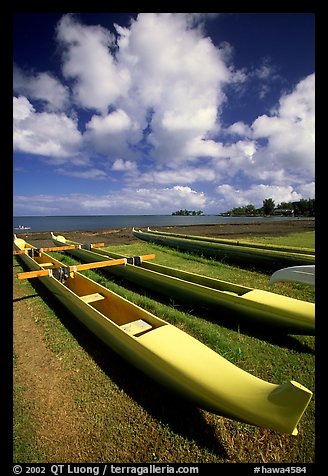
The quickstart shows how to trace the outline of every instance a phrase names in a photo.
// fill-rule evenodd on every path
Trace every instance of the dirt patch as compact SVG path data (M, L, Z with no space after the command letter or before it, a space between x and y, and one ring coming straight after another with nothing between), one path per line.
M276 236L281 236L299 232L312 231L315 229L315 219L300 219L298 220L286 220L261 222L239 223L224 224L204 225L171 226L154 227L153 229L177 233L195 235L214 237L239 238L246 239L251 236L263 236L267 235ZM65 237L74 241L83 243L104 242L105 246L112 245L131 244L129 243L140 241L133 236L130 228L122 228L118 229L111 229L96 231L83 231L69 232L65 233ZM36 247L49 246L54 246L49 232L32 233L20 234L20 236Z
M77 448L81 445L81 440L84 434L80 425L78 416L72 404L72 395L74 395L74 388L70 378L70 374L62 368L60 360L47 347L44 340L44 333L37 323L38 318L36 313L39 297L33 290L26 294L26 286L19 285L14 276L14 319L13 323L14 353L17 363L14 370L14 381L16 385L23 389L26 411L35 424L34 429L35 446L40 454L44 455L43 462L70 461Z

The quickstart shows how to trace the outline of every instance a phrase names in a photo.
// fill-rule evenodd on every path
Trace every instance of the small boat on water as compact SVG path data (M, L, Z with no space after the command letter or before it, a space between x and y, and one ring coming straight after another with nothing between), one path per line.
M246 246L246 245L241 246L236 243L230 243L215 241L201 238L193 239L172 234L157 232L137 230L133 229L132 234L139 239L151 242L196 254L198 254L218 260L243 266L244 265L271 273L282 267L302 265L311 265L315 264L315 255L304 251L299 252L274 249L269 249L266 247Z
M301 384L292 380L281 384L273 384L260 379L236 366L197 340L176 327L148 312L78 272L78 265L73 270L43 251L39 251L22 239L14 237L14 245L18 257L33 272L23 273L24 277L39 276L40 282L91 331L99 338L124 358L154 379L178 393L200 407L225 417L250 424L296 435L298 431L297 426L312 397L312 392Z
M207 308L210 317L220 323L223 319L236 320L240 323L253 323L258 331L267 328L280 332L292 334L315 335L315 304L266 291L252 288L160 265L151 261L144 261L138 266L132 266L103 268L103 271L127 280L154 292L189 305ZM61 235L57 236L51 233L53 243L59 247L66 245L72 246L66 252L85 262L94 262L122 258L123 256L104 249L95 248L91 245L84 245L68 239Z
M25 231L23 230L28 230L32 228L30 227L25 226L21 225L18 225L20 226L13 228L16 230L20 230L18 231L22 230Z

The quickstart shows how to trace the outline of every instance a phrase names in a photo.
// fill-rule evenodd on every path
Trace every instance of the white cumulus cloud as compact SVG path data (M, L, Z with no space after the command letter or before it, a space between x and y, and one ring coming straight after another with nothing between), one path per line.
M219 206L221 211L227 211L233 208L252 204L257 208L261 207L264 199L272 198L277 206L280 202L286 202L297 201L304 197L290 186L264 185L266 184L253 185L246 189L239 189L228 184L223 184L216 188L219 198Z
M69 104L69 90L67 86L62 85L60 81L53 77L53 75L47 72L42 72L35 74L25 72L16 65L14 65L13 78L13 88L16 93L20 95L29 97L29 98L43 101L47 110L52 111L56 111L64 109Z
M30 195L19 195L15 197L14 204L17 214L25 214L28 205L28 209L33 213L40 214L45 213L48 208L53 214L60 213L69 215L76 214L96 213L113 214L126 214L127 209L133 214L141 214L145 212L152 214L170 214L174 211L183 208L199 210L203 210L206 206L207 202L207 198L203 192L199 193L186 186L176 186L171 188L126 188L119 194L115 193L111 193L95 196L91 194L62 194L58 197L56 194Z
M113 103L125 92L129 85L129 75L127 70L117 65L111 53L110 48L115 48L115 38L106 28L99 26L88 26L80 24L72 15L68 14L63 16L57 27L57 38L64 51L63 58L63 73L66 78L74 80L73 89L73 93L77 104L84 107L98 110L102 113L106 113L109 105Z
M66 116L64 113L36 112L31 103L24 97L13 97L13 115L14 119L13 130L13 144L14 150L51 157L62 158L71 157L77 155L82 141L82 137L77 127L77 122Z
M256 70L235 69L233 62L234 47L225 40L215 46L205 32L204 21L218 14L158 13L139 13L125 28L117 24L108 27L82 24L77 15L64 14L56 27L57 54L61 61L61 77L48 71L23 70L18 64L14 66L13 137L14 151L42 157L56 174L86 179L121 182L125 188L119 199L112 193L98 197L84 196L77 206L84 210L124 210L123 205L133 212L168 212L180 208L205 209L212 206L211 211L221 211L250 202L260 206L263 199L272 196L276 202L312 197L314 192L315 140L315 73L311 74L283 93L270 113L260 115L249 125L241 119L229 124L221 118L229 106L229 86L237 91L240 84L245 92L251 79L255 77L259 84L256 94L267 95L269 82L277 76L277 68L265 57ZM44 196L36 206L43 207L46 201ZM236 181L245 183L245 188L235 186Z
M267 139L267 144L263 149L259 151L258 162L267 167L278 168L284 168L286 171L293 172L295 176L311 174L312 179L314 175L315 159L315 75L311 74L306 78L298 83L293 91L288 94L284 94L280 99L278 108L271 116L263 115L257 118L252 125L254 139Z

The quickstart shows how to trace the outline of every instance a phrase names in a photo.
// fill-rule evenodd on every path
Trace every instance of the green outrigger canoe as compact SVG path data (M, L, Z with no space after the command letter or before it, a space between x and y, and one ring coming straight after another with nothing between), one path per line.
M254 242L250 241L212 237L194 235L182 234L153 230L148 227L147 229L147 233L151 233L157 235L171 236L173 237L182 238L199 241L206 241L216 243L226 244L231 245L235 245L241 247L246 247L257 248L266 250L270 250L288 252L302 254L315 255L315 251L311 248L299 247L295 247L284 245L271 244Z
M23 253L17 255L36 276L47 275L36 278L92 332L101 340L125 359L155 380L188 399L199 407L225 417L253 425L296 435L298 431L297 426L312 397L312 392L301 384L292 380L281 384L271 384L239 368L194 338L172 325L128 301L115 293L78 272L69 270L62 263L43 251L37 250L22 239L15 237L14 242L15 249ZM116 267L125 267L124 263Z
M281 268L299 265L311 265L315 264L315 255L307 253L274 249L269 249L266 247L260 247L241 245L236 243L228 243L210 240L201 240L201 236L194 239L157 232L137 230L133 229L133 235L139 239L152 242L177 249L213 258L218 260L236 264L241 266L245 265L252 268L257 268L271 273Z
M256 325L257 331L265 328L291 334L308 335L315 335L315 308L314 304L263 290L255 289L208 277L159 265L151 261L144 261L138 266L133 266L128 264L124 267L117 267L103 268L103 271L113 274L152 291L184 303L195 306L201 306L209 310L211 318L219 322L227 318L237 319L239 323L251 323ZM115 259L122 258L122 255L98 248L92 248L91 244L88 249L79 243L67 239L62 235L57 236L52 233L52 240L56 246L71 245L81 247L65 251L83 261L90 262L103 261L110 258Z

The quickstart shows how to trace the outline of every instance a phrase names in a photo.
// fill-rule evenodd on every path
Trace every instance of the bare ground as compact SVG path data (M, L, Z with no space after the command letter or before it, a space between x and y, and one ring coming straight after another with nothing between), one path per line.
M47 346L43 327L38 326L38 295L31 290L27 292L27 287L19 284L15 275L14 284L14 318L13 325L14 347L14 354L17 361L14 372L14 384L24 389L26 408L32 426L34 430L34 445L38 453L47 455L44 461L70 461L70 457L77 449L76 445L81 444L82 433L81 429L81 421L72 404L72 398L74 390L69 372L63 368L59 359Z
M313 231L315 228L315 219L300 219L295 220L242 223L203 225L177 226L171 226L153 227L159 231L165 231L178 233L213 237L240 238L246 239L251 236L258 235L256 236L274 235L279 236L306 231ZM63 233L66 238L79 242L104 242L105 246L112 245L128 244L139 240L132 235L131 229L127 228L121 228L119 229L111 229L96 231L80 231ZM30 233L23 233L19 235L37 247L48 246L53 245L49 232L32 232Z

